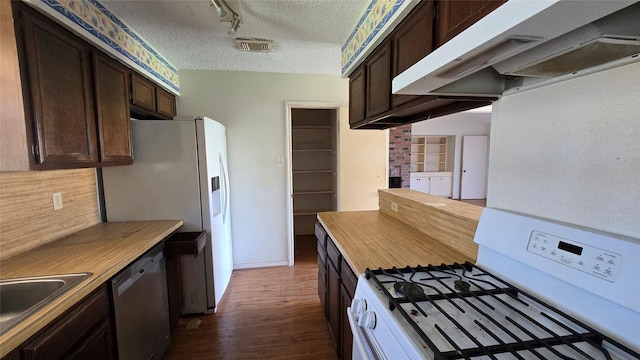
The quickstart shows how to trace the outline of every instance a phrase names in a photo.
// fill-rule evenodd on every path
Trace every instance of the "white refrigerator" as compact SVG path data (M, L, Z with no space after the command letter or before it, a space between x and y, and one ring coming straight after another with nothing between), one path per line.
M182 256L184 314L209 313L214 312L229 283L233 267L228 172L225 126L207 117L180 117L170 120L132 120L134 159L133 165L102 168L102 177L107 222L118 221L178 219L185 221L181 231L206 231L207 242L202 252L195 256Z

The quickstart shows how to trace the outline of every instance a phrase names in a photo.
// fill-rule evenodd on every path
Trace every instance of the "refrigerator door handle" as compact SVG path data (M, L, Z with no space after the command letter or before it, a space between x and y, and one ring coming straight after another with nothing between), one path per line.
M223 219L223 223L227 222L226 221L227 208L228 196L227 191L228 193L228 181L227 170L225 166L224 162L222 158L222 154L219 154L220 172L223 179L222 190L223 202L222 209Z

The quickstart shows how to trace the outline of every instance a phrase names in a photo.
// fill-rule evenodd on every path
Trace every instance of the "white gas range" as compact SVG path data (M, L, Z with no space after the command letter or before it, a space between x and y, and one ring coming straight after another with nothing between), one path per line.
M474 240L479 244L477 264L426 265L414 267L370 270L360 276L352 305L347 311L354 336L353 357L359 359L640 359L640 240L621 237L486 207L483 212Z

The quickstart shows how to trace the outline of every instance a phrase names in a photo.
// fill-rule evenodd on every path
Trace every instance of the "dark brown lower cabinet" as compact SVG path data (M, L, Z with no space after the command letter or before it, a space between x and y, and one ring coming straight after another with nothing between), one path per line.
M347 308L350 306L354 296L357 283L357 278L343 257L341 259L341 281L342 285L341 294L341 333L342 355L341 359L346 359L350 360L352 357L353 338L348 318L346 314Z
M341 341L340 343L341 315L341 283L339 274L333 263L329 259L327 266L328 281L327 288L327 302L328 312L327 316L330 330L332 334L338 355L340 357Z
M343 286L341 290L341 307L342 311L341 328L341 360L352 360L352 352L353 338L348 318L346 315L347 307L349 307L353 298L353 295L349 293L347 289Z
M336 353L340 359L351 359L353 339L346 311L347 307L349 307L354 296L357 278L332 240L320 224L316 222L316 235L318 239L318 287L319 295L336 349Z
M110 320L109 299L106 285L103 285L47 327L26 342L22 347L22 355L25 360L54 359L87 359L106 360L115 359L115 351Z
M327 295L327 281L326 264L322 261L320 257L318 257L318 293L320 300L322 309L326 318L327 315L327 301L326 303Z

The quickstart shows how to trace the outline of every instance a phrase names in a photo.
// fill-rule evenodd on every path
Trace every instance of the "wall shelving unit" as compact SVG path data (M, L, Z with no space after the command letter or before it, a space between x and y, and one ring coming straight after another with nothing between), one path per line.
M411 147L411 172L440 172L447 171L447 136L412 136Z
M313 235L317 212L336 210L336 180L337 176L336 157L336 109L313 109L295 108L291 110L292 148L293 205L294 225L294 235Z

